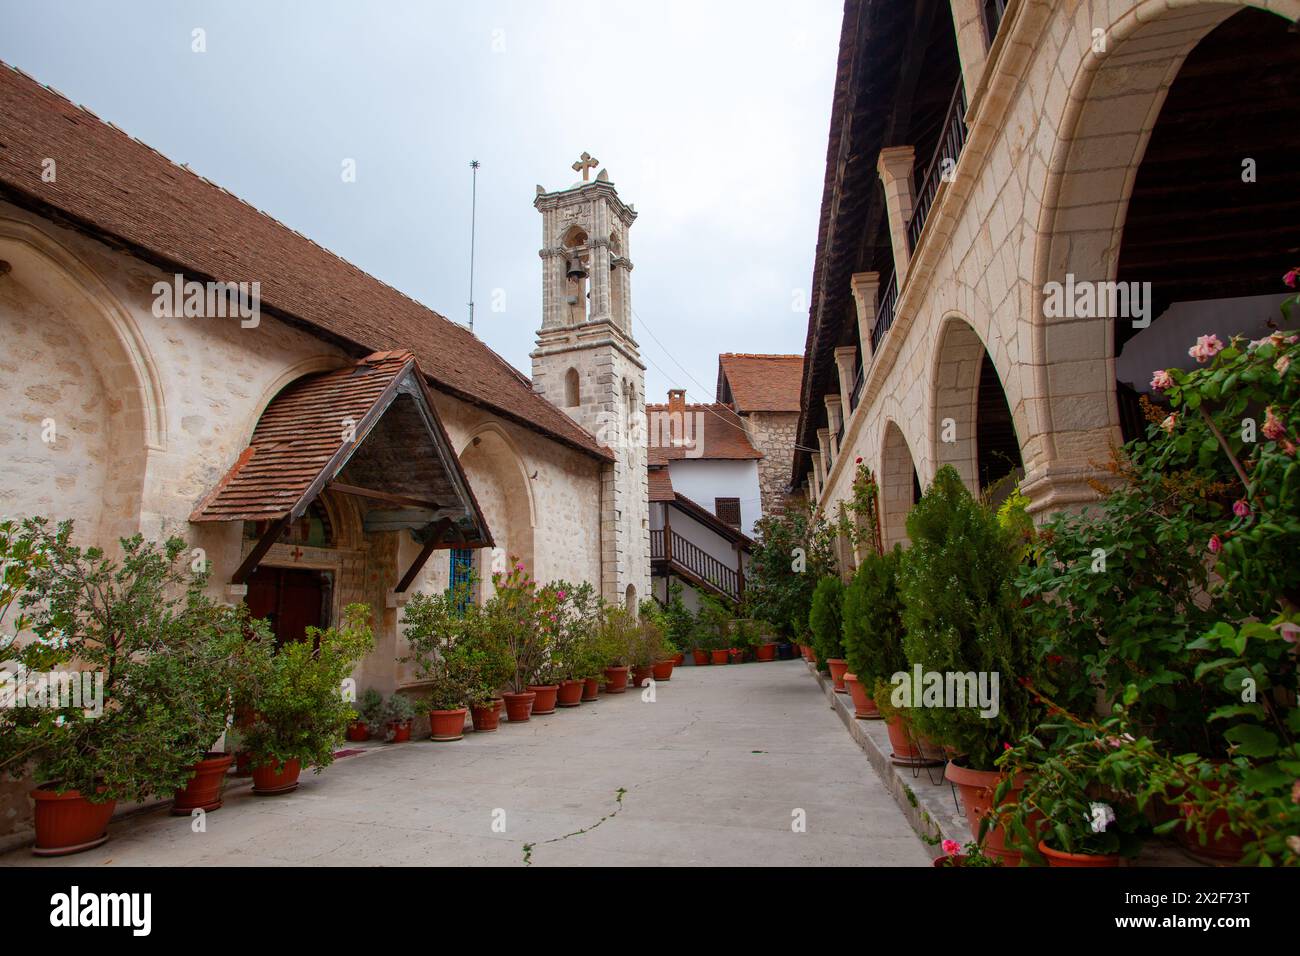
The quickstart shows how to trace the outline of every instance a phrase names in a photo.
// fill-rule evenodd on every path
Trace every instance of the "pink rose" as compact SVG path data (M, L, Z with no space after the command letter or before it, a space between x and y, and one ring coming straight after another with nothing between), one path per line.
M950 839L944 839L941 845L943 852L949 856L955 856L960 853L961 847L958 842ZM1300 786L1300 781L1297 781L1297 785ZM1295 801L1300 803L1300 800Z
M1291 362L1290 356L1286 355L1283 355L1278 358L1274 364L1276 370L1280 375L1285 375Z
M1175 383L1167 370L1158 370L1154 372L1151 384L1152 389L1163 391L1173 387Z
M1300 266L1287 272L1283 277L1283 281L1289 288L1296 288L1298 278L1300 278Z
M1215 334L1198 336L1196 344L1188 350L1188 354L1200 363L1207 361L1223 349L1224 345Z
M515 570L521 572L525 571L525 565L522 563L517 563L515 566Z
M1271 440L1277 440L1283 438L1286 433L1286 429L1280 420L1276 417L1274 409L1271 405L1266 408L1266 419L1264 424L1261 429L1265 437Z
M1210 539L1208 545L1209 551L1214 554L1220 553L1222 549L1222 544L1218 534L1213 534Z
M1244 499L1236 501L1233 505L1233 512L1237 517L1242 518L1249 516L1252 513L1249 505Z
M1297 449L1295 444L1292 443L1289 439L1283 438L1279 443L1282 451L1289 456L1295 457Z
M1177 423L1177 413L1172 413L1160 423L1160 427L1171 435Z
M563 600L567 597L567 592L563 590L559 590L556 594L557 599Z

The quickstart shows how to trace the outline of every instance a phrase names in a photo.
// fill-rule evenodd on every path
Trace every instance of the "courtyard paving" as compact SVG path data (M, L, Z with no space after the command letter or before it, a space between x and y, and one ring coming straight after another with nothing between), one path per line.
M934 852L920 841L801 661L797 661L678 669L648 703L634 690L486 734L467 733L462 742L380 745L339 761L319 775L305 773L299 791L280 797L253 797L246 785L232 781L223 808L206 816L206 832L194 832L189 818L170 816L164 806L112 822L109 842L93 851L59 859L36 861L25 848L0 856L0 865L82 866L303 865L342 866L391 865L928 865ZM802 811L807 829L795 832L796 811Z

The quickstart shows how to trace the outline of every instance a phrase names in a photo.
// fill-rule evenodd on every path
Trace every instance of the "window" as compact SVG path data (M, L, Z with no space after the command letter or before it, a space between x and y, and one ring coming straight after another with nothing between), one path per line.
M715 498L715 515L723 522L735 528L739 529L741 522L740 500L736 498L720 498Z
M450 549L450 579L449 591L456 600L457 605L462 612L470 602L471 598L474 553L472 549Z
M580 406L580 390L579 375L576 369L571 368L566 372L565 379L565 407L573 408Z

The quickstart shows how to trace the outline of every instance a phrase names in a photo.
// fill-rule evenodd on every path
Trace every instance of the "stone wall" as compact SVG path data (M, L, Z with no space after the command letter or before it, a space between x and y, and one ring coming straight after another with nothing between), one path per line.
M758 463L762 515L780 514L785 508L790 481L794 446L796 442L798 418L798 412L754 412L743 416L751 442L764 456Z

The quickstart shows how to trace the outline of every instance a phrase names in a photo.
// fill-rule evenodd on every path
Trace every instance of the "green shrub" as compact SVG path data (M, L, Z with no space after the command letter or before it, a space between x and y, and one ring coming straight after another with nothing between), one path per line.
M809 626L813 647L817 655L819 668L826 669L825 662L830 659L839 659L844 657L842 618L843 614L844 586L838 577L826 576L819 581L814 591L809 616Z
M19 646L15 635L0 639L0 660L36 675L54 671L76 680L78 691L89 691L89 699L39 699L34 706L0 707L0 768L19 778L31 770L40 782L54 784L59 792L78 790L90 800L135 799L172 792L188 780L191 766L211 749L226 727L232 687L244 682L248 665L244 632L265 636L265 626L248 618L246 608L219 605L203 595L204 573L190 569L187 543L176 536L159 545L137 536L121 540L121 559L107 558L99 547L81 548L72 544L73 523L66 521L51 530L45 518L0 525L4 580L0 613L17 602L22 613L14 624L34 633L36 639ZM1 696L21 691L29 704L25 681L0 684Z
M908 663L903 648L902 600L898 590L898 574L903 554L901 546L895 545L894 549L882 555L868 552L845 591L843 605L843 645L850 672L856 675L868 693L873 693L878 682L888 682L895 673L908 670Z
M970 495L955 470L945 465L907 518L907 530L912 543L902 560L897 581L903 602L904 650L909 662L928 673L985 675L990 687L997 676L997 716L982 716L979 707L914 707L907 714L919 733L954 749L970 769L991 770L1005 743L1017 741L1036 725L1040 710L1021 683L1035 676L1030 642L1015 586L1016 545L993 513Z
M343 683L374 643L369 623L369 608L363 604L352 604L345 609L341 626L324 630L308 627L306 640L282 644L278 649L268 632L250 639L254 666L248 682L240 687L237 701L240 710L254 714L253 722L241 732L243 747L251 754L253 767L296 760L319 771L332 762L334 749L356 714L342 692Z

